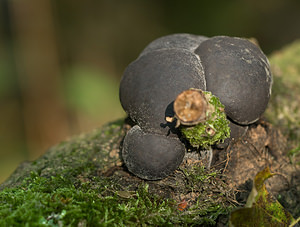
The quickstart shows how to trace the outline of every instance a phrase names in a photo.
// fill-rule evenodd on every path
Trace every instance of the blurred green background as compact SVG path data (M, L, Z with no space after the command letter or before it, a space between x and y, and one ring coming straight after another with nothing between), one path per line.
M58 0L1 0L0 5L0 184L23 160L33 160L42 154L52 145L71 136L100 126L106 122L125 116L118 99L118 86L123 71L128 64L136 58L141 50L153 39L167 34L183 32L209 36L224 35L247 37L256 37L263 51L267 54L300 37L300 0L232 0L222 1L212 0L208 1L152 0L88 0L84 1Z

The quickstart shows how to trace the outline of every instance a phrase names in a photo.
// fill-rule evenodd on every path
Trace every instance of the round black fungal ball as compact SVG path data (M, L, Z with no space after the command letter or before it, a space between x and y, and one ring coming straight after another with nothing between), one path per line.
M176 33L178 34L173 34L164 36L156 39L146 46L144 50L141 52L140 56L145 54L154 50L165 49L171 49L175 48L180 49L184 49L188 50L192 52L199 46L201 42L208 39L207 37L184 33Z
M248 129L248 125L240 125L235 123L230 120L229 121L229 126L231 131L230 136L229 140L230 139L232 139L237 140L245 135Z
M162 49L150 52L140 57L126 68L120 84L120 100L123 107L132 120L136 122L144 131L166 135L174 128L174 125L167 125L165 118L174 115L173 108L173 102L179 93L190 88L197 88L205 90L205 83L204 72L198 56L186 50L176 49Z
M183 159L185 152L185 147L183 143L178 139L173 137L171 138L161 135L143 132L141 128L137 125L130 129L126 136L124 140L122 152L122 156L125 163L129 171L139 177L143 179L152 180L156 180L164 178L171 174L175 170L176 170L181 163Z
M225 105L225 112L232 120L240 124L250 124L258 120L258 119L265 110L270 97L271 91L272 78L267 58L262 52L258 46L245 39L221 36L217 36L204 41L200 45L195 51L200 57L205 72L206 84L206 88L219 98L221 102Z

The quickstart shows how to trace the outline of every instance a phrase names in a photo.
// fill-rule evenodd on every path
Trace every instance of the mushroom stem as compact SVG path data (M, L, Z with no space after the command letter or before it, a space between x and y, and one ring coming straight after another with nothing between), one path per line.
M213 152L211 147L207 148L209 149L204 150L200 150L200 152L202 159L206 159L207 160L206 164L206 168L209 169L210 169L213 157Z

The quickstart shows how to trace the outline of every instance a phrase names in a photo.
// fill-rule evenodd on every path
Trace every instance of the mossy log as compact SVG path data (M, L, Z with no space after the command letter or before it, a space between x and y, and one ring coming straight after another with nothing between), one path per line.
M125 120L113 122L91 132L72 138L53 147L38 159L32 162L24 162L15 171L0 187L0 224L14 225L23 223L34 224L43 224L51 226L72 225L84 226L99 225L129 225L133 224L140 225L150 224L157 225L226 225L231 208L243 206L250 191L253 177L266 166L270 166L273 172L281 173L268 181L267 187L295 217L300 217L300 172L299 168L300 114L299 106L300 100L300 40L283 49L271 55L270 60L274 78L273 95L264 118L250 126L246 134L238 141L232 141L226 149L217 148L213 150L214 158L210 171L205 169L205 158L198 153L193 151L187 152L184 160L179 169L167 178L157 181L145 181L138 178L128 172L123 164L120 151L125 134L132 125Z

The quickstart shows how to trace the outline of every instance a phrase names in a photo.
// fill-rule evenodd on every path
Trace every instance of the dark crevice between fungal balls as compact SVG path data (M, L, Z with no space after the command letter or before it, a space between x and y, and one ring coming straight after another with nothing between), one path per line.
M151 52L155 50L166 49L184 49L193 52L200 44L201 43L207 39L208 39L208 37L190 34L184 33L178 33L176 34L172 34L157 38L146 46L139 56L141 56L149 52Z

